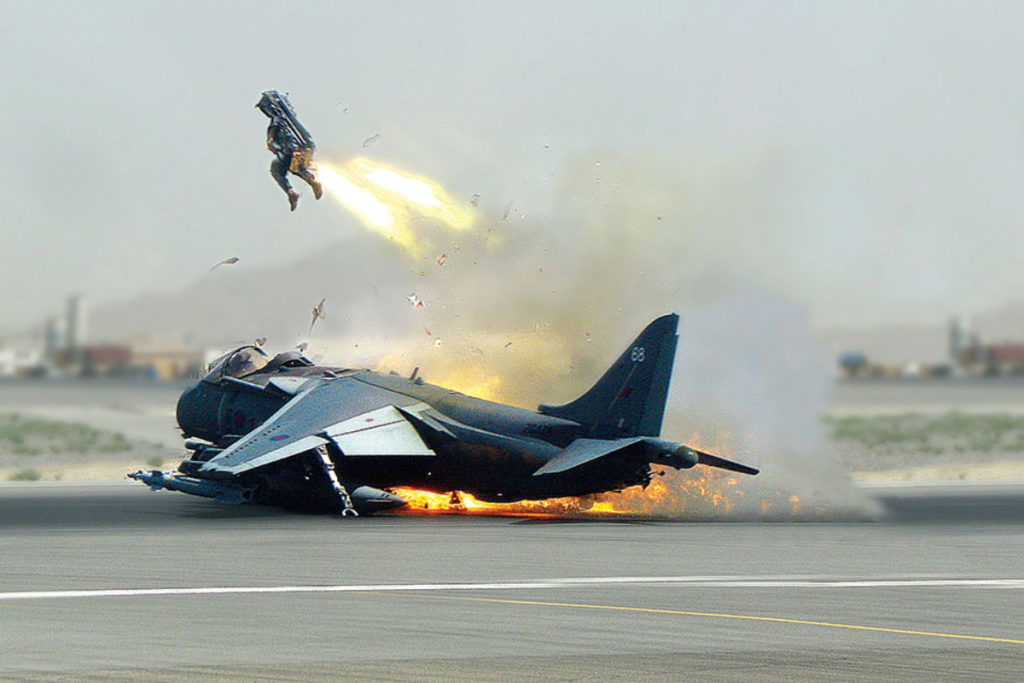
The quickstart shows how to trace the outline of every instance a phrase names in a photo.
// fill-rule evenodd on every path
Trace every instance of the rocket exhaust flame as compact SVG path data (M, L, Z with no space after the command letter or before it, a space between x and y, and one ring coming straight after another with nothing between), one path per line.
M430 247L428 237L413 231L416 219L429 218L452 230L470 230L475 222L475 214L470 208L457 205L438 184L399 171L361 157L351 160L339 168L320 162L317 170L318 178L324 188L372 230L401 246L410 257L419 258L422 252Z

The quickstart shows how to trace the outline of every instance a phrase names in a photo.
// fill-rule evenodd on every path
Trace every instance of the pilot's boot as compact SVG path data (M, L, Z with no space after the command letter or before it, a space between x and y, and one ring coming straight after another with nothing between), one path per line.
M287 192L290 205L290 210L295 211L297 207L300 195L297 191L293 189L289 189Z
M313 170L309 168L302 168L296 174L309 184L313 191L315 199L319 200L322 196L322 184L317 179Z

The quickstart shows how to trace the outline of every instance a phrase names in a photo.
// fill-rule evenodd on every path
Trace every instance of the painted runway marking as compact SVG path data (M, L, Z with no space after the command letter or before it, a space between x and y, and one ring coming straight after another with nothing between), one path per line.
M505 604L571 608L591 610L601 610L721 619L741 620L801 625L830 628L951 639L967 640L1019 645L1024 645L1024 640L995 637L935 632L816 621L789 618L665 609L607 605L516 600L465 596L447 596L425 595L420 597L433 599Z
M308 593L349 593L426 592L494 590L554 589L576 587L649 584L737 588L783 588L859 589L868 588L946 588L1024 590L1024 579L905 578L847 579L806 576L666 576L662 577L585 577L553 578L513 582L325 585L233 586L109 589L46 590L0 592L0 601L85 598L137 597L205 595Z

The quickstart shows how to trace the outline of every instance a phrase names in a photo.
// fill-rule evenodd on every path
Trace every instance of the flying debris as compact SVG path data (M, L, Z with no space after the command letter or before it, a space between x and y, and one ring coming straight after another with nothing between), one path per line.
M414 292L406 297L406 298L414 308L424 308L425 304L423 300Z
M478 194L473 194L470 199L469 203L475 207L479 206L480 195Z
M665 315L648 325L588 392L564 406L541 405L536 412L472 397L426 383L415 371L411 377L316 365L295 350L271 358L255 346L242 347L218 359L204 378L183 393L177 404L177 419L192 455L174 472L138 471L128 475L156 489L167 489L211 498L224 503L254 503L355 515L399 507L407 502L387 489L410 488L445 494L462 491L477 500L500 503L587 495L651 484L660 466L685 469L700 465L756 475L759 470L659 437L677 342L678 315Z
M312 164L315 145L307 129L299 122L296 114L287 97L274 90L264 91L256 106L271 120L267 132L267 148L276 155L269 172L281 188L287 194L292 212L296 209L300 194L292 187L288 177L289 173L295 174L310 185L317 200L322 197L322 188Z
M381 136L380 133L376 133L371 136L365 139L362 143L362 148L368 148L372 146L377 142L378 142Z
M239 257L235 256L223 260L212 266L209 271L211 271L223 265L231 265L236 263L240 260Z
M441 348L442 344L442 341L440 337L436 337L434 341L434 347L437 348Z
M438 266L444 266L445 263L447 259L447 254L442 253L437 259L437 262Z
M311 337L315 323L320 319L324 319L326 316L324 308L326 298L322 298L318 304L312 309L312 319L307 337Z
M267 337L259 337L254 341L255 345L259 347L263 347L265 345L267 341Z

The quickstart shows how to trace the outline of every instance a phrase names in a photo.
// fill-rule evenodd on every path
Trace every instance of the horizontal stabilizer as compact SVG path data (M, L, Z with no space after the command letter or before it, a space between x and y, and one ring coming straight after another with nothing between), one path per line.
M760 471L755 468L717 456L694 450L698 457L698 464L733 471L750 475L757 475Z
M589 439L577 439L571 443L556 456L535 472L533 476L537 476L562 473L599 459L621 452L643 442L641 437L611 440Z

